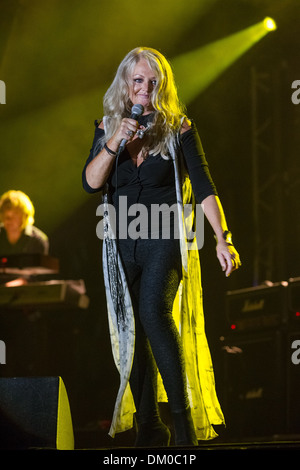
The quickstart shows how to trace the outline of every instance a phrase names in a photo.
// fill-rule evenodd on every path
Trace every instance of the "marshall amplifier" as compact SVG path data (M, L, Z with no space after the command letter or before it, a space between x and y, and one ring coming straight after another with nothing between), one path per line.
M226 314L227 320L231 329L237 332L244 331L242 332L274 328L278 327L286 323L288 318L287 299L287 292L288 282L275 283L269 286L265 285L233 291L226 292Z
M265 330L260 333L256 332L234 335L222 339L221 347L222 351L223 379L222 402L227 425L226 429L229 436L235 439L246 439L256 437L266 438L276 435L284 435L286 431L286 388L287 360L291 362L287 355L287 347L284 334L279 330ZM294 416L292 411L296 411L294 400L290 404L290 414L294 421L289 428L295 427L295 422L300 415ZM291 389L296 382L296 371L291 371ZM298 389L294 389L294 398L298 404L296 393ZM300 406L296 405L298 412Z

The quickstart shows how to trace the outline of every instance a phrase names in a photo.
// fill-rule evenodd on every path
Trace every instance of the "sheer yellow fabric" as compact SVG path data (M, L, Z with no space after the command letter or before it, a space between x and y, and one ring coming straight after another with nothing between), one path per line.
M186 235L190 233L193 227L195 210L184 220L183 207L187 204L195 205L190 180L182 164L182 159L178 162L177 149L173 148L171 153L174 164L175 178L180 225L180 237L183 275L173 307L173 316L182 340L186 367L188 394L194 423L198 440L208 440L217 436L212 424L218 425L224 423L224 417L216 394L213 367L210 353L205 333L199 253L196 238L189 242ZM116 402L111 427L109 433L112 437L117 433L130 429L133 425L133 415L135 411L135 407L129 384L130 373L134 350L134 317L127 285L120 261L119 266L122 276L123 288L125 293L124 298L127 304L126 335L120 332L117 324L110 293L110 286L106 281L106 288L109 322L113 353L116 365L120 373L120 386ZM160 375L158 385L158 401L166 402L167 398ZM104 258L104 275L105 273L105 266L111 261Z
M196 237L191 241L187 241L187 234L191 232L194 225L194 219L192 216L183 220L182 254L183 264L183 277L173 307L173 316L182 340L185 360L188 392L191 409L198 440L208 440L216 437L217 435L212 425L224 424L224 417L216 394L214 372L210 353L205 331L205 325L203 309L201 275L198 247ZM182 187L183 205L190 203L195 207L195 203L189 178L185 175ZM159 401L165 401L165 393L160 379ZM181 168L181 174L185 170Z

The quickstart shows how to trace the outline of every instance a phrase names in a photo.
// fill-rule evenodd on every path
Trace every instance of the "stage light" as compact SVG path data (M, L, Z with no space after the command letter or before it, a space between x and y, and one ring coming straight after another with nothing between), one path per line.
M264 26L267 31L272 31L277 29L277 27L276 23L272 18L268 17L267 16L264 20Z
M272 18L268 17L259 22L233 34L194 50L189 51L173 58L172 62L179 93L181 100L187 105L216 80L224 72L251 48L261 40L271 31L277 28L275 21Z

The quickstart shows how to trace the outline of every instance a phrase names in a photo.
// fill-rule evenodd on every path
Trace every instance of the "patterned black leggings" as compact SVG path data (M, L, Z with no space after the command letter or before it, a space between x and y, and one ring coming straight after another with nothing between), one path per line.
M179 335L172 316L172 307L181 278L181 260L179 240L145 240L141 239L135 240L127 239L118 241L120 253L130 289L135 314L136 332L135 352L130 382L137 410L138 421L142 423L149 422L158 415L156 387L156 364L161 374L168 398L171 411L178 412L187 408L188 404L183 354Z

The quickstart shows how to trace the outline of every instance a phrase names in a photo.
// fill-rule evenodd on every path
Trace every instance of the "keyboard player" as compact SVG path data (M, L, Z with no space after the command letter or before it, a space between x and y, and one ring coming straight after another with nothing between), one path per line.
M0 199L0 257L24 254L40 254L47 255L49 251L49 243L47 235L34 226L34 221L35 209L31 200L24 192L17 190L9 190L2 195ZM10 275L2 274L0 278L0 283L2 284L12 280ZM14 282L26 283L26 278L20 278Z

